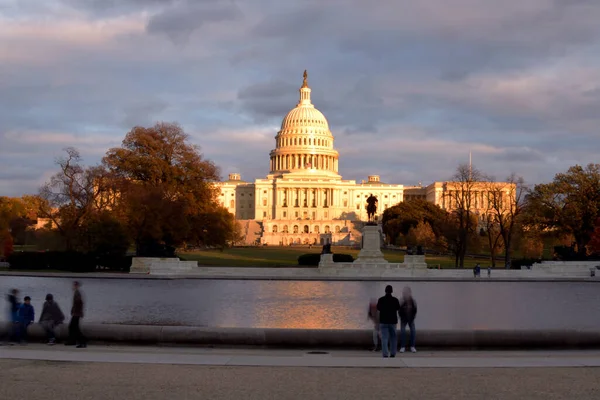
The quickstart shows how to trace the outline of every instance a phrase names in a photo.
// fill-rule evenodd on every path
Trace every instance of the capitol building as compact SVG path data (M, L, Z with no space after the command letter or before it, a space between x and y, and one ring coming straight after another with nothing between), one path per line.
M247 244L283 245L300 244L352 244L360 240L362 227L367 219L366 200L371 193L378 198L378 215L382 214L384 210L403 201L421 197L448 210L452 205L447 192L452 189L452 182L435 182L425 187L383 183L378 175L371 175L359 183L353 180L344 180L338 171L339 155L335 148L333 136L326 118L311 102L311 92L305 71L297 105L286 114L275 137L275 147L269 154L269 174L263 179L257 179L253 182L244 182L239 173L230 173L228 181L218 182L220 203L232 213L240 223ZM483 206L484 197L482 192L481 201Z

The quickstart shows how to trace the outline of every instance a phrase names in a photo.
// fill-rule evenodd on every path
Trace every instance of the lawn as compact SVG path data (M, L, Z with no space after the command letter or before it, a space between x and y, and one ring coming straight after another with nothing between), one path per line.
M183 259L187 260L198 261L198 265L215 266L248 267L297 267L297 259L299 255L309 253L320 253L322 247L318 246L310 248L306 247L284 247L266 246L264 247L234 248L226 249L222 251L216 250L209 250L188 252L184 252L177 254ZM442 268L454 268L454 258L446 256L426 256L426 262L431 266L435 266L439 265ZM402 263L404 258L404 253L392 251L383 251L386 260L393 263ZM355 258L358 256L359 249L352 249L345 247L332 247L332 252L350 254ZM473 267L478 261L483 266L489 264L485 260L465 259L465 267Z

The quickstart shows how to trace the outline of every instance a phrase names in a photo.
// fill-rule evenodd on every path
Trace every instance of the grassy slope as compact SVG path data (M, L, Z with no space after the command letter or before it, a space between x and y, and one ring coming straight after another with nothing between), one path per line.
M321 247L313 247L310 249L306 247L278 247L269 246L265 247L243 248L234 248L226 249L222 252L217 250L212 250L188 252L178 254L182 259L189 260L198 261L199 265L230 266L235 267L292 267L297 266L297 257L302 254L311 253L320 253ZM439 265L443 268L452 268L454 265L454 261L451 257L427 256L426 260L429 265ZM404 254L399 252L384 251L384 257L390 262L395 263L399 263L403 262ZM356 258L360 250L332 247L333 253L341 253L350 254ZM477 261L472 259L465 260L465 267L473 267ZM488 264L479 260L482 266Z

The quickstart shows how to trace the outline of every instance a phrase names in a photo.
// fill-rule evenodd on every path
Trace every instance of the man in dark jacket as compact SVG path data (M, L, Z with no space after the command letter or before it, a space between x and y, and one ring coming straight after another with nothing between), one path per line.
M86 339L82 333L79 326L80 320L84 315L84 304L82 295L80 289L81 284L77 281L73 281L73 287L74 293L73 298L73 302L71 310L71 320L69 326L69 340L64 345L76 345L77 348L83 348L87 347Z
M396 329L398 321L398 313L400 308L400 304L397 298L392 296L393 290L392 286L388 285L385 289L385 296L379 298L377 305L377 309L379 313L379 323L381 331L382 349L383 358L388 358L388 353L391 357L395 357L397 349L397 338Z
M31 304L31 299L29 296L25 296L23 304L20 305L18 313L19 319L19 341L23 344L25 344L28 338L27 330L28 326L34 322L35 318L35 312L33 307Z
M408 325L410 329L410 349L414 354L416 351L415 345L416 335L416 331L414 322L417 314L417 305L412 295L411 289L408 286L403 289L402 299L400 303L400 309L401 329L400 333L401 337L401 346L400 351L402 354L405 350L405 340L406 326Z
M55 335L54 328L58 325L63 323L65 318L64 315L59 306L53 299L53 294L46 294L46 300L43 306L39 322L42 327L45 331L47 335L48 341L47 345L55 345Z

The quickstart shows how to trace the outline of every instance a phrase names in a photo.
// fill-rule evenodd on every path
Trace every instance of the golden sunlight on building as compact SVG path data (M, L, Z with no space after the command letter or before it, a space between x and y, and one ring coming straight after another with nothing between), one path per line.
M338 170L339 155L334 146L334 137L331 133L327 119L311 102L311 92L305 70L303 83L299 91L299 102L283 119L280 129L275 137L275 148L270 152L269 173L264 179L258 179L253 182L244 182L239 173L231 173L228 180L217 184L220 190L219 200L240 222L247 244L256 243L275 245L310 244L320 245L328 243L349 245L360 240L360 230L367 217L365 206L367 197L372 194L378 198L378 214L382 214L384 210L405 200L423 198L451 212L453 205L450 197L455 185L451 182L435 182L425 187L383 183L378 175L372 175L359 183L353 180L343 180ZM480 192L478 199L488 198Z

